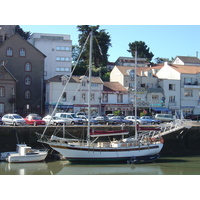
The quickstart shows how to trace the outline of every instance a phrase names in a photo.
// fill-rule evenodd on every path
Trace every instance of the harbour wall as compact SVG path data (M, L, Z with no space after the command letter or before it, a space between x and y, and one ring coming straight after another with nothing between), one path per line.
M189 129L186 128L180 131L177 131L164 136L163 135L164 141L164 146L160 154L165 157L172 156L187 156L200 155L200 126L197 122ZM35 148L43 148L43 144L37 142L37 137L36 132L43 133L45 127L41 126L25 126L21 127L7 126L0 126L0 152L15 151L17 143L25 143ZM87 130L87 126L67 126L65 131L76 137L86 138ZM101 130L106 130L110 129L110 130L114 129L115 130L122 128L117 126L110 127L112 126L99 126L94 129ZM48 127L48 128L45 134L46 135L50 136L54 133L55 127ZM127 126L123 129L129 130L130 134L134 136L134 126ZM62 136L62 126L58 132L57 132L56 136ZM112 136L110 139L113 140Z

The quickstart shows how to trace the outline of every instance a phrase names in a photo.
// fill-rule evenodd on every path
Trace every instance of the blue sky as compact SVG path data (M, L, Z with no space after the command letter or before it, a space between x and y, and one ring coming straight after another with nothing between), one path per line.
M125 56L130 57L131 55L128 51L128 44L135 41L144 41L150 49L150 51L154 54L154 58L159 57L167 58L171 59L172 57L181 56L195 56L198 51L200 56L200 25L100 25L100 29L106 29L106 33L107 31L111 37L112 47L109 48L109 61L114 61L120 56ZM63 34L67 34L71 35L72 44L78 44L78 36L77 25L19 25L25 31L29 31L32 33L46 33Z

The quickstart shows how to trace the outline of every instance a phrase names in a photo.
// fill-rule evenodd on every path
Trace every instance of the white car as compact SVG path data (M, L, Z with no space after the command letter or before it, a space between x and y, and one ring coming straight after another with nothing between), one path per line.
M135 125L135 116L127 116L123 119L129 120L133 122ZM141 123L139 119L139 118L138 116L136 120L138 122L136 123Z
M26 123L26 122L20 115L16 114L7 114L3 116L2 119L3 124L7 124L16 126L19 125L25 125Z
M61 125L66 124L66 121L62 119L58 118L60 117L53 116L51 120L51 116L49 115L45 116L42 120L44 120L46 124L48 124L50 120L50 124L55 125Z

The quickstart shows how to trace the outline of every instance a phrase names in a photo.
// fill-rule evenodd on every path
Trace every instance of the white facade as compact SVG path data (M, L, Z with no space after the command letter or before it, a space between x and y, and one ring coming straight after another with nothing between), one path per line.
M68 75L70 75L71 71L71 67L72 47L72 42L70 39L70 35L53 34L37 33L33 33L28 41L38 49L44 54L48 57L45 58L44 77L45 81L46 80L54 76L63 74Z
M72 77L67 85L65 90L62 95L61 99L58 105L58 111L77 112L81 111L87 113L88 113L88 82L86 81L81 82L79 79L79 76L72 76ZM52 113L53 110L64 88L64 87L68 81L68 77L66 76L57 76L50 79L48 80L46 84L46 114ZM101 79L92 77L91 90L91 114L99 113L100 111L100 107L101 101L100 103L103 87L103 83Z
M200 76L200 67L196 66L190 66L172 65L168 65L166 62L165 64L161 70L157 73L158 78L162 80L160 84L163 88L165 92L166 100L166 106L167 104L167 99L169 100L168 103L168 108L169 108L173 109L173 105L175 109L177 109L182 110L184 115L191 114L200 114L200 80L199 82ZM174 95L174 99L173 101L173 97Z
M137 105L138 109L142 109L140 110L146 109L150 111L151 108L158 107L162 107L164 102L163 101L164 94L163 89L159 86L158 81L158 79L155 75L154 77L155 73L159 70L157 68L137 67L137 82L136 84L137 90L135 93L135 83L134 79L135 67L115 66L110 75L110 81L112 82L117 81L130 91L129 94L129 104L133 106L135 103L135 95L136 93L137 101Z

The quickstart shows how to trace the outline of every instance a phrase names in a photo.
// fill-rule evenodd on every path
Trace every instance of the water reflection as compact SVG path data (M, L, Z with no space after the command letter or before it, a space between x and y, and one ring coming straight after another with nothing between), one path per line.
M94 164L88 165L72 164L66 160L60 161L50 161L35 163L21 163L23 164L16 163L12 163L0 162L0 175L187 175L185 174L192 175L200 175L200 157L182 157L180 158L160 158L156 163L140 164Z

